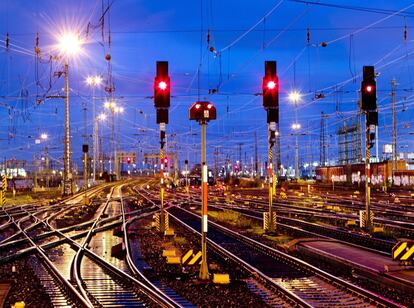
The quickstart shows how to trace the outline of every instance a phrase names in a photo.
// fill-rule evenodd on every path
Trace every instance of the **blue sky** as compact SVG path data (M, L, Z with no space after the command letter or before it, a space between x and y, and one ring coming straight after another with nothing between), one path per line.
M265 60L277 60L280 83L280 114L282 162L293 164L294 139L290 127L295 120L295 108L287 99L287 93L295 89L301 91L303 97L297 108L297 115L304 135L300 136L301 161L319 161L320 112L327 114L329 157L337 158L337 142L336 131L340 122L356 115L359 84L363 65L376 65L378 72L379 130L380 144L391 142L391 118L390 99L391 79L397 80L397 108L399 145L402 150L413 150L410 133L412 129L413 28L414 7L410 1L341 1L324 0L319 3L352 7L348 9L287 1L218 1L214 0L192 1L158 1L116 0L111 2L110 18L112 67L115 89L114 98L126 109L121 121L121 145L123 149L145 153L155 151L158 146L154 107L151 99L156 60L169 60L172 94L170 123L167 127L171 150L179 150L181 159L198 160L199 126L189 121L187 115L188 107L199 98L212 101L218 108L218 120L208 125L208 153L211 158L214 147L219 147L223 158L238 159L238 144L243 143L243 155L250 161L253 151L253 133L257 131L261 156L266 154L266 117L259 94ZM104 56L108 51L107 41L102 47L101 29L98 24L101 13L101 1L63 1L5 0L0 2L0 157L30 159L34 152L41 152L42 145L35 145L34 139L44 131L50 135L49 143L53 158L59 161L62 155L63 123L63 100L55 99L36 104L36 94L43 95L50 76L50 66L46 63L39 63L38 69L41 86L35 83L35 59L33 52L36 31L38 31L43 62L47 59L52 46L56 41L55 33L64 28L71 28L85 38L88 22L90 26L84 54L70 64L71 103L74 161L81 156L82 130L82 105L88 104L89 133L92 129L90 106L92 91L85 84L84 80L88 74L100 74L107 79L107 66ZM61 93L63 81L52 76L53 85L49 94ZM97 89L97 107L100 111L106 97L105 90ZM108 148L109 122L104 127L105 147ZM207 31L210 35L210 46L218 51L217 55L207 50ZM4 43L7 32L13 45L6 51ZM315 102L313 97L322 92L326 97ZM19 99L23 89L28 91L27 99ZM218 88L217 94L208 95L208 89ZM242 35L257 22L257 26L239 40ZM108 14L105 20L106 39L108 28ZM407 39L404 41L404 25L407 25ZM56 62L52 67L53 72L60 69ZM308 27L310 34L309 46L306 40ZM260 20L277 5L272 14ZM329 42L326 48L321 47L321 42Z

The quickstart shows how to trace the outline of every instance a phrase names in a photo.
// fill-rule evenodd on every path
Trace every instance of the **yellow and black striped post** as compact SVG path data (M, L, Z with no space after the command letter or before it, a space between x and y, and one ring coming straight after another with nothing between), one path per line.
M268 135L268 177L269 181L268 185L269 189L269 216L267 228L265 231L272 232L275 230L275 226L273 222L273 208L272 210L273 204L273 149L271 141L271 131L270 126L269 124Z
M392 259L395 261L399 261L407 264L409 263L413 263L414 259L414 241L410 240L405 240L407 241L401 241L396 244L393 248L392 251Z
M160 233L164 233L166 229L165 226L165 222L164 203L164 180L165 182L164 175L164 151L162 147L160 149L160 198L161 204L160 223Z
M370 155L369 132L369 126L366 125L366 147L365 168L365 219L365 229L369 231L372 226L371 225L371 215L374 215L373 214L370 209L370 179L371 175L370 164Z
M0 195L0 206L4 206L6 202L6 198L7 184L7 177L4 175L3 175L1 180L2 180L1 184Z

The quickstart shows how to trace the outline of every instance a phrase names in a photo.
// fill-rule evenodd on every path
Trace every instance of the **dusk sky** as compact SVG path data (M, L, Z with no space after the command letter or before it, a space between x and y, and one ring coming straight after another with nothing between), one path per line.
M207 126L208 154L212 160L214 147L220 147L221 158L238 159L238 144L243 143L242 150L249 162L254 152L254 131L258 135L260 154L264 161L267 144L266 114L262 107L261 86L265 60L276 60L280 84L280 120L282 164L293 164L294 144L291 126L295 119L295 105L287 99L287 94L295 89L303 94L297 109L298 122L302 125L300 140L300 160L308 162L319 161L320 112L327 114L328 154L331 159L337 159L337 124L355 119L363 65L375 65L378 74L377 83L380 153L383 144L391 142L391 79L396 79L398 151L413 151L413 104L414 4L410 1L238 1L158 1L114 0L104 18L104 42L101 21L102 1L2 0L0 7L0 157L32 160L33 152L40 153L43 146L34 143L43 131L50 136L48 143L53 160L61 160L63 151L63 99L36 100L46 95L63 95L63 78L57 78L53 73L62 69L61 62L48 63L50 54L56 54L57 35L65 30L75 31L86 42L80 55L69 62L71 113L74 161L80 159L83 128L82 107L88 105L88 131L92 133L91 90L84 81L88 75L101 74L105 81L109 78L105 53L111 53L113 82L115 87L114 100L126 109L121 119L121 149L152 154L158 151L158 134L152 97L156 60L169 60L172 98L167 132L170 150L180 152L180 162L188 157L192 163L199 160L200 129L198 124L188 120L188 107L198 99L212 101L217 106L218 118ZM98 113L102 111L107 95L102 85L96 92ZM104 147L108 149L110 124L108 120L104 125ZM40 59L36 60L34 52L36 31L39 35ZM111 49L107 48L109 29L111 33ZM6 48L6 33L9 33L10 45ZM325 98L316 100L314 96L322 93ZM215 89L215 93L209 95L209 89ZM307 43L307 28L310 36Z

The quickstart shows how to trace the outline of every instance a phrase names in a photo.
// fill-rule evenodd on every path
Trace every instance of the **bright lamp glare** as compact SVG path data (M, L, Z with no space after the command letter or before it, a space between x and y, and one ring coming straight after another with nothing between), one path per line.
M46 140L48 137L49 136L45 133L42 133L40 137L41 137L42 140Z
M100 85L102 82L102 77L100 76L95 76L94 78L93 76L94 84L96 85Z
M80 53L81 49L82 43L80 39L77 34L71 33L63 33L59 38L59 49L61 52L67 56L74 56Z
M94 81L93 77L89 76L86 78L86 82L88 85L92 85L94 82Z
M369 93L372 92L373 88L371 85L369 85L366 87L366 91Z
M292 91L294 92L289 93L288 97L290 101L294 102L298 102L300 99L301 98L301 94L297 91Z

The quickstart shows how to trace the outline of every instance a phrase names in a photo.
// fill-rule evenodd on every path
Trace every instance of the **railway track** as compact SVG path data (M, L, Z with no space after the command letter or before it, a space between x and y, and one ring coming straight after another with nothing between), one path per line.
M124 204L122 201L122 209L124 224L122 229L128 231L124 233L124 243L126 243L126 261L133 275L139 279L143 281L149 286L156 289L165 294L181 307L192 308L197 306L192 305L189 301L175 292L175 291L159 280L153 279L148 279L146 275L142 274L144 270L150 277L154 278L154 272L148 273L150 268L144 260L139 256L141 256L138 245L131 247L130 242L129 236L129 232L132 226L140 217L133 216L125 210ZM156 209L158 207L154 202L150 201ZM126 215L131 218L128 220L126 219Z
M209 243L215 245L229 256L236 256L244 262L249 264L255 268L257 272L262 274L273 282L274 286L284 293L290 295L290 300L296 300L298 305L309 307L336 306L349 307L398 307L400 306L378 295L358 287L314 267L300 260L269 247L217 224L210 222L209 225L208 235ZM181 208L174 207L169 210L170 216L195 231L200 229L200 220L199 216Z
M72 264L72 276L84 297L88 301L89 306L98 307L179 307L176 303L167 297L158 290L150 288L145 284L123 271L113 265L87 248L91 243L92 235L101 218L104 213L118 213L122 210L121 203L122 205L121 187L119 187L115 202L113 196L109 197L81 245L74 258ZM114 192L115 188L111 192L111 196Z
M290 256L219 225L209 222L208 240L209 246L227 259L233 259L239 265L261 277L259 289L264 298L269 298L269 292L264 291L271 289L271 294L277 294L277 299L282 299L287 303L307 307L337 306L350 307L399 307L399 305L368 291L336 277L296 258ZM195 232L200 229L200 217L182 208L173 207L168 210L172 219ZM147 191L146 195L149 199L157 197ZM183 203L175 200L174 204Z
M300 236L311 237L320 237L338 240L347 244L355 245L361 248L366 249L379 254L390 255L392 248L395 244L395 241L385 240L368 236L364 234L355 233L332 226L326 226L310 222L280 214L277 207L275 209L278 213L277 218L278 226L282 228L286 231ZM249 205L247 206L243 205L231 204L216 201L209 203L209 207L216 208L220 210L233 210L241 213L244 215L256 220L263 221L263 212L267 211L266 207L253 208ZM192 197L191 202L194 204L201 204L201 203L198 197ZM183 195L180 200L183 200L184 203L188 201L188 195Z
M354 214L336 213L331 211L315 208L291 205L278 201L274 201L273 205L278 212L283 214L286 217L293 215L304 218L308 218L311 217L330 222L334 224L338 221L342 221L344 225L347 220L359 220L358 214ZM384 227L387 229L395 232L401 236L408 237L414 237L414 222L400 221L399 220L395 221L378 217L374 218L374 223ZM266 210L269 204L264 201L256 200L253 201L248 200L249 207L253 207ZM238 203L242 204L247 201L239 200Z
M349 198L349 196L338 196L330 194L319 195L315 194L307 195L301 192L302 196L289 194L286 200L274 200L274 205L281 209L300 214L312 213L315 217L328 218L333 215L338 219L345 220L358 219L358 214L348 213L337 213L330 210L318 207L311 207L313 204L320 203L324 206L338 207L346 209L355 213L361 210L365 209L365 203L355 198ZM404 206L400 204L396 204L392 205L388 203L384 204L377 202L371 202L371 208L376 214L374 218L374 222L392 228L401 228L414 231L414 214L412 211L412 206ZM239 202L247 201L253 205L266 206L267 202L268 194L260 190L254 192L257 194L255 199L252 199L250 194L245 191L240 191L233 196L238 196ZM258 199L257 197L264 199L262 200Z
M90 239L93 233L101 231L101 218L103 210L84 236L87 240L83 241L84 245L82 246L58 230L54 229L47 220L46 225L54 232L59 234L60 240L48 242L41 246L35 243L28 233L16 221L12 222L30 244L29 251L36 252L36 258L30 257L36 273L49 296L53 306L60 307L139 307L177 307L160 293L155 292L132 277L117 268L87 248ZM80 255L84 256L84 262L79 263L82 267L83 279L80 285L72 285L69 280L71 274L67 267L67 259L71 256L75 257ZM83 293L88 285L87 294L94 294L93 301ZM65 256L62 256L62 246L63 245L66 251ZM118 212L118 224L121 216ZM105 202L104 210L109 202ZM79 266L76 272L81 272ZM63 244L68 241L71 245ZM52 247L57 249L47 250Z
M350 232L333 227L320 225L315 223L312 223L301 220L278 215L277 215L278 226L289 232L295 233L301 236L312 237L321 237L338 240L347 244L352 244L379 254L390 255L392 248L395 244L395 242L369 237L365 235ZM243 207L233 206L229 206L225 204L219 204L210 205L210 207L222 210L231 210L239 212L255 220L263 221L263 214L264 210L260 210L248 209Z
M27 232L19 226L18 222L13 220L14 224L21 233L30 243L34 251L35 251L36 259L32 258L30 260L34 267L33 268L51 301L51 304L56 307L69 307L73 306L80 307L87 307L87 303L83 297L73 286L73 285L66 280L57 269L41 247L35 243Z

